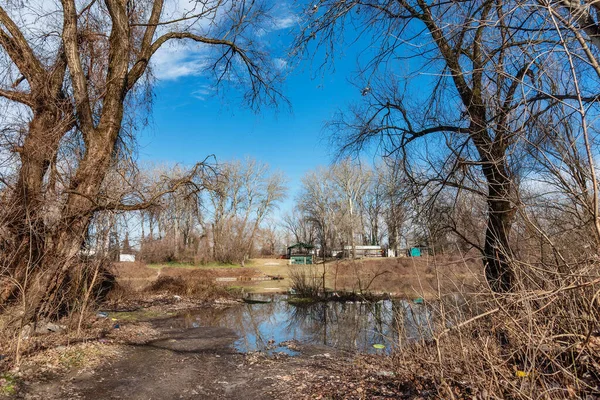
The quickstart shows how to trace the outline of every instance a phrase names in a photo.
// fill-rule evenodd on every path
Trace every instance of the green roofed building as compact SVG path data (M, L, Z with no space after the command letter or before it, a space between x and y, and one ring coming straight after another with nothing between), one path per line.
M287 257L290 261L290 264L313 264L313 257L315 249L315 246L309 244L303 243L297 243L287 248Z

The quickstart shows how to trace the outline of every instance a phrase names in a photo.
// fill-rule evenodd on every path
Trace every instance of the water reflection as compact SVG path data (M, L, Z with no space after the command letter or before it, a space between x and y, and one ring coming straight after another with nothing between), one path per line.
M374 349L372 344L384 344L387 351L411 341L425 339L430 336L432 313L426 305L418 305L402 300L388 300L375 303L331 302L306 305L292 305L287 303L284 296L273 297L273 302L262 304L247 304L224 309L211 308L193 311L183 316L180 320L185 327L214 326L226 327L235 330L241 338L234 344L239 351L261 351L294 353L290 348L277 346L281 342L296 340L305 343L320 344L344 350L374 353L381 350Z

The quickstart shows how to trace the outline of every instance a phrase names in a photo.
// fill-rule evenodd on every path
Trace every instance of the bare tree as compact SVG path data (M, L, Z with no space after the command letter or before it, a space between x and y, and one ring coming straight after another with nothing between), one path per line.
M383 211L385 223L387 227L388 244L389 248L393 250L395 256L398 256L400 252L400 242L402 227L407 217L406 205L408 198L407 193L409 184L408 180L404 178L403 173L402 162L394 158L384 159L379 180L380 184L383 188Z
M275 255L282 254L282 249L284 249L286 244L280 224L274 218L269 218L264 221L262 228L260 228L257 234L258 249L261 255L267 255L271 256Z
M367 219L362 221L363 229L365 231L363 244L374 245L382 244L383 238L386 234L384 220L384 216L386 209L386 184L383 172L376 166L374 170L371 174L368 187L362 199L359 199L362 211L361 214Z
M223 164L208 193L207 210L207 216L211 221L211 226L213 241L213 256L215 260L223 262L239 262L243 264L252 252L256 235L263 221L279 204L286 194L285 179L281 173L270 171L269 166L252 159L247 159L242 162L236 161Z
M252 217L253 219L250 226L247 241L241 262L244 267L244 262L249 258L253 249L256 235L263 220L277 207L279 202L284 199L286 194L285 179L283 175L277 172L267 176L264 175L264 169L260 168L262 173L258 174L258 178L261 179L258 184L258 192L255 194L253 189L248 192L252 194L253 201L249 202L248 209L250 210L253 202L256 204ZM254 171L252 174L256 174Z
M338 135L342 152L359 150L376 139L387 154L400 153L413 170L430 170L421 184L455 188L478 194L487 200L487 224L483 249L485 271L491 287L496 291L511 291L513 284L513 272L510 261L515 256L511 248L510 234L518 204L517 195L521 160L518 156L519 143L528 133L537 116L553 105L552 101L572 97L572 79L557 86L554 73L537 74L537 69L550 70L557 65L550 56L544 64L535 55L542 49L547 50L557 43L556 36L549 35L529 18L530 12L508 4L483 1L459 3L412 1L384 2L332 1L321 1L317 12L307 11L309 20L298 40L298 48L303 49L315 38L332 58L337 45L347 31L344 27L354 23L364 27L360 32L362 40L369 40L377 51L360 72L363 83L363 102L348 113L343 113L330 126ZM434 78L419 77L419 86L431 88L425 95L413 95L410 90L409 75L418 76L421 71ZM402 80L398 60L408 59L417 67Z
M304 243L314 245L317 239L317 233L314 225L306 216L300 208L296 207L291 211L283 216L283 223L287 231L289 231L293 236L296 243Z
M142 211L142 216L148 215L150 222L150 237L144 237L144 221L140 220L142 235L142 242L141 255L147 261L165 261L169 260L186 261L193 261L197 249L193 240L197 235L197 229L202 218L201 213L201 202L204 194L206 182L195 181L195 185L181 185L176 189L164 195L155 205ZM138 189L142 192L142 198L148 198L162 186L164 181L174 181L185 179L187 172L183 167L175 166L162 166L143 170L146 186ZM154 219L158 219L162 232L158 239L154 239L152 235ZM159 257L158 251L164 251L163 258ZM209 182L209 177L202 177Z
M339 200L338 208L345 217L344 219L347 226L347 236L352 250L351 253L352 258L356 258L356 249L355 236L358 220L359 208L366 194L368 187L371 182L371 177L370 172L365 171L358 165L353 164L350 159L346 159L333 165L330 178L334 192L334 198Z
M207 70L213 72L217 81L236 81L248 88L246 99L250 104L274 101L278 95L273 88L276 77L268 73L266 56L255 42L256 26L265 20L265 12L258 3L241 1L228 3L219 0L191 3L190 9L173 18L165 12L166 8L175 4L161 0L143 0L135 1L109 0L80 4L72 0L63 0L47 15L60 15L58 26L43 26L35 38L30 38L5 8L0 6L0 47L10 64L8 69L17 75L16 80L9 80L11 74L5 74L0 85L0 96L30 110L31 118L23 136L22 145L13 148L20 156L16 183L12 189L11 207L2 220L7 232L4 248L9 265L6 273L12 280L3 282L2 302L15 297L16 288L26 285L31 289L27 319L35 316L44 318L56 315L69 272L75 261L93 215L97 212L108 210L135 210L149 206L152 200L124 204L104 195L102 186L123 137L126 110L140 98L139 86L147 76L150 60L164 44L174 41L187 41L199 43L212 51L213 58ZM77 138L79 157L69 177L63 177L57 222L51 227L46 227L40 214L47 189L46 180L55 181L53 163L67 137ZM55 38L53 52L40 52L36 46L43 37Z
M322 282L323 291L325 291L326 259L333 243L333 239L335 234L335 221L338 205L334 196L335 191L331 183L331 172L324 168L318 168L316 171L308 173L302 180L302 186L301 191L298 197L298 207L305 216L308 221L315 225L318 233L319 242L323 259Z

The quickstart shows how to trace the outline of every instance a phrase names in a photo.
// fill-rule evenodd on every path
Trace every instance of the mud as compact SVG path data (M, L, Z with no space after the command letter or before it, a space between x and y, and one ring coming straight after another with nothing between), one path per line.
M157 339L141 345L128 345L122 355L112 362L108 362L94 371L79 374L76 370L68 376L47 381L27 384L20 393L19 398L32 399L191 399L250 399L305 398L299 392L289 391L294 376L309 371L318 375L329 369L328 362L335 356L337 362L345 362L343 354L333 353L331 348L315 346L303 346L299 356L291 357L277 354L267 357L256 353L242 354L234 350L233 343L238 337L233 330L217 327L201 327L193 329L172 328L163 320L156 325L162 334Z

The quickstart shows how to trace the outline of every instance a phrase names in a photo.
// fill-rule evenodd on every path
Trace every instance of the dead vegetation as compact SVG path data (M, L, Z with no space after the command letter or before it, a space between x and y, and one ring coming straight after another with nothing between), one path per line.
M475 257L465 257L445 255L440 257L398 258L387 258L355 260L342 260L330 264L328 272L330 286L335 290L348 290L361 293L374 292L380 293L384 292L400 297L410 297L421 296L427 298L437 297L439 290L462 292L475 289L474 287L481 284L483 276L480 260Z
M317 359L290 369L282 384L290 398L391 398L560 399L594 398L600 394L600 331L597 323L600 277L595 262L572 267L571 274L555 279L553 287L527 289L526 285L541 278L527 269L520 270L517 277L524 290L513 294L497 294L487 290L482 276L473 275L468 286L452 282L452 277L464 277L470 262L457 257L440 259L365 260L361 263L339 263L338 278L356 273L358 264L366 279L384 270L397 269L395 279L412 270L417 283L432 279L431 294L425 301L432 311L432 335L418 342L404 342L399 350L388 357L381 355L346 358ZM127 293L128 298L107 300L123 310L144 309L145 319L170 314L179 309L198 307L214 296L227 294L222 287L214 287L213 276L231 272L166 268L157 279L141 264L134 265L122 264L115 268L151 278L143 287ZM38 354L56 358L58 363L80 363L84 356L79 354L79 345L68 351L60 347L77 343L101 340L97 347L113 343L142 343L155 335L150 325L129 317L127 313L120 313L116 321L87 314L80 336L75 335L78 315L62 322L69 328L66 332L30 337L22 343L22 365L36 362ZM62 369L51 367L49 376L60 376ZM0 345L0 354L10 354L15 350ZM15 361L9 357L2 361L4 370ZM29 374L14 375L18 384ZM393 275L383 274L376 278L390 280ZM320 285L320 277L317 273L313 278ZM415 295L419 294L419 286L414 285ZM118 321L121 325L118 330L113 327Z
M167 266L159 268L151 268L141 262L133 263L114 263L112 270L116 277L116 287L111 293L111 298L130 295L139 297L144 293L169 293L194 297L200 299L204 298L211 299L214 294L226 294L225 286L216 282L218 277L234 277L242 279L248 279L259 274L256 270L245 268L226 269L212 268L180 268Z
M564 275L521 262L515 269L515 282L521 288L517 293L505 294L490 292L482 273L469 272L469 261L457 257L451 260L372 260L338 263L338 282L347 282L360 287L356 274L361 274L361 281L366 282L375 277L398 288L403 276L406 281L412 281L411 290L424 297L433 314L430 329L432 334L417 342L402 342L400 348L394 352L388 367L394 377L388 384L403 389L395 395L401 398L486 399L588 399L600 397L600 326L598 320L600 309L600 270L596 260L563 266ZM380 388L368 388L375 380L365 382L355 377L346 377L343 385L334 379L315 380L307 390L318 388L325 398L396 398ZM403 338L403 323L398 323L399 338ZM353 391L344 386L349 382L354 382ZM365 374L357 369L348 376ZM382 364L386 358L377 358ZM399 321L406 317L398 314Z
M178 276L160 276L156 281L152 283L148 289L149 293L163 293L186 296L209 301L224 297L228 297L230 294L225 287L217 284L213 279L205 277L196 278L192 277L186 278Z
M357 400L366 399L417 399L434 398L433 385L422 381L399 381L391 358L386 356L358 355L347 357L325 353L312 356L291 374L274 376L281 382L281 388L273 392L274 398L305 399L353 399Z
M323 291L323 275L318 271L319 266L315 265L299 265L291 268L290 267L289 276L291 288L298 296L302 298L315 299L319 298Z
M85 314L82 319L78 314L60 320L55 324L35 327L27 326L19 332L9 329L2 329L0 340L0 372L21 371L33 366L45 357L53 358L53 354L73 351L77 351L82 345L89 344L96 346L120 343L139 343L156 336L156 331L147 323L142 322L134 325L121 325L119 318L106 317L94 311ZM108 348L104 350L108 356L113 350ZM80 318L85 322L79 327Z
M395 372L406 379L433 383L437 394L440 398L515 399L560 399L595 398L600 395L600 333L597 316L600 309L598 299L600 276L596 263L578 267L578 272L564 277L551 288L524 289L514 294L498 294L483 290L476 293L457 293L445 294L441 291L432 304L435 311L432 339L409 345L394 354ZM522 285L529 284L533 274L527 270L518 270L517 282Z
M145 310L142 314L150 319L172 314L176 311L204 306L216 300L234 302L236 294L215 282L215 278L223 272L208 270L181 270L174 268L166 268L159 270L148 268L144 263L115 263L109 269L100 270L111 278L111 290L102 291L103 286L95 287L91 283L80 287L95 289L76 294L80 300L73 300L68 303L79 305L61 318L51 323L41 321L35 324L14 325L14 320L19 319L18 308L6 309L0 316L0 372L11 370L37 354L41 354L57 346L66 346L100 340L104 343L133 343L142 342L156 334L150 325L135 319L133 324L120 325L119 319L108 318L96 313L98 308L115 312L128 312ZM244 270L239 274L252 275L254 271ZM91 282L94 278L88 276L80 279L87 279Z

